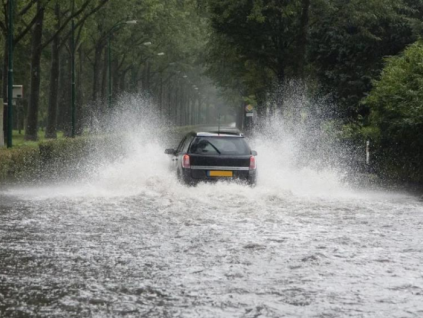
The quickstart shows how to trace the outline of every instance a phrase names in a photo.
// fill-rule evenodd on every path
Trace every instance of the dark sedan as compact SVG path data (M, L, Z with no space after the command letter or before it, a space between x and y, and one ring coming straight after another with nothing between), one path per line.
M193 185L201 181L234 180L240 180L255 186L257 174L257 167L256 160L257 152L251 150L244 137L240 132L228 131L220 131L218 132L192 132L186 135L180 143L177 149L166 149L165 153L172 156L172 165L176 172L178 179L186 184Z

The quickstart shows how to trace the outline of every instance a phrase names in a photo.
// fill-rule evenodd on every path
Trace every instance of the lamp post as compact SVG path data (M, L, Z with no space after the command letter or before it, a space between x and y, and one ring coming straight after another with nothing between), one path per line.
M114 25L111 29L108 36L108 108L111 109L112 101L112 84L111 65L111 37L114 32L124 25L129 24L135 24L138 22L135 20L131 20L129 21L119 22Z
M8 0L8 18L9 16L8 25L8 92L7 99L8 103L7 114L7 147L10 148L12 147L13 122L13 0Z

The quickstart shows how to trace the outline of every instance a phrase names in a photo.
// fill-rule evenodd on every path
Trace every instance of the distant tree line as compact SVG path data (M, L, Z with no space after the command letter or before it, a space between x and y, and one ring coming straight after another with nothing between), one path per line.
M199 3L194 0L175 1L149 0L138 1L128 0L26 0L18 1L14 0L14 84L24 85L24 98L20 100L14 113L14 128L23 127L26 140L36 140L39 128L45 129L46 138L56 138L58 130L64 131L66 136L71 136L71 89L72 55L75 61L76 133L80 135L90 122L108 113L108 69L111 64L112 94L114 98L125 92L141 94L155 101L163 115L179 124L190 124L208 119L198 112L212 113L210 96L214 89L202 74L202 67L199 59L207 40L207 20ZM7 100L8 51L7 47L8 21L8 6L12 1L5 1L0 10L0 29L3 35L0 40L0 73L1 97ZM72 20L74 27L74 44L72 40ZM124 24L135 19L137 24ZM108 52L110 39L110 60Z

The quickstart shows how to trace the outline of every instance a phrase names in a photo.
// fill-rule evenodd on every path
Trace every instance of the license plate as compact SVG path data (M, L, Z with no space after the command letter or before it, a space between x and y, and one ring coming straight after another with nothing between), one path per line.
M208 176L213 177L233 177L233 172L231 171L208 171Z

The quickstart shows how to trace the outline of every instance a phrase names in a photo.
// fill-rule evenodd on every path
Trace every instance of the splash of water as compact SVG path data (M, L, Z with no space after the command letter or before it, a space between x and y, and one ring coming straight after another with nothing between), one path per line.
M9 189L8 193L29 198L76 197L113 198L143 195L161 198L165 201L173 201L183 198L210 202L214 198L233 202L235 197L247 201L261 200L264 204L267 199L276 197L284 199L288 196L305 197L350 197L357 195L343 180L345 173L335 165L335 152L329 154L325 151L310 149L310 145L319 146L315 143L309 141L311 133L300 129L293 132L288 129L280 118L272 117L249 141L253 149L258 151L258 169L259 174L257 187L251 188L242 184L221 182L214 184L201 184L193 188L189 188L180 184L170 169L169 157L163 153L166 147L175 147L178 140L167 122L161 120L160 116L148 100L130 94L121 99L116 109L112 122L108 123L110 131L117 135L117 141L122 152L117 160L109 160L109 154L103 149L93 149L96 159L95 163L80 168L85 170L85 177L81 180L42 187Z

